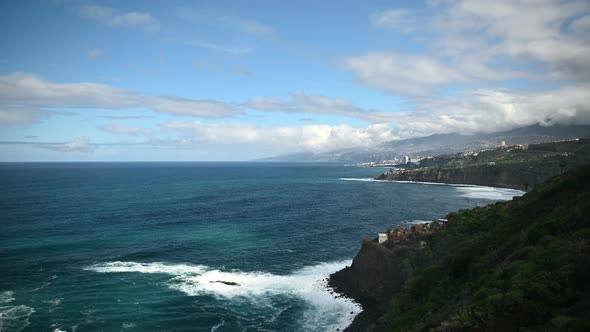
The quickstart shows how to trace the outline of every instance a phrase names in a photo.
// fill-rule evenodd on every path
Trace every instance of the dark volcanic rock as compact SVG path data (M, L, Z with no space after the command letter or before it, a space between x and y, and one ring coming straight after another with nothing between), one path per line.
M235 282L223 281L210 281L210 283L220 283L231 286L240 286L240 284Z
M354 259L352 265L331 275L328 284L339 293L352 298L362 305L364 311L356 317L352 324L345 331L373 331L373 321L385 311L392 296L400 292L409 278L412 274L411 267L406 262L402 253L395 248L390 249L369 239L363 241L361 249Z

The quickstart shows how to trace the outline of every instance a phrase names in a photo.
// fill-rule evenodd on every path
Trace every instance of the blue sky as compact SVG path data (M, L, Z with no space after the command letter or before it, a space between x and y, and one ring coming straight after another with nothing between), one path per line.
M45 1L3 1L0 5L0 161L77 161L180 160L247 160L302 151L317 152L374 145L386 141L449 132L465 133L504 130L527 125L590 124L590 6L587 1L425 1L304 1L288 2L266 1Z

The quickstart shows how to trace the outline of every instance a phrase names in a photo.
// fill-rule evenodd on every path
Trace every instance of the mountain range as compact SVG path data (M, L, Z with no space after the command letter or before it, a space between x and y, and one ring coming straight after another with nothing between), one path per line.
M307 152L277 156L259 160L263 161L312 162L344 162L349 163L374 162L406 157L413 158L426 157L461 152L469 150L478 150L500 145L503 141L508 145L540 143L587 137L590 137L590 125L574 125L566 126L562 125L548 126L533 125L500 132L467 134L456 133L444 134L434 134L429 136L384 142L371 147L351 148L319 153Z

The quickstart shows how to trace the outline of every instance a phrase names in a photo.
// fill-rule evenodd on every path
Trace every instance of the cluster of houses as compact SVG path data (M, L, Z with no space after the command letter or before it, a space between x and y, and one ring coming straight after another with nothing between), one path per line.
M410 227L401 227L393 228L385 232L378 232L378 243L382 244L387 243L387 245L394 245L402 243L411 241L414 236L420 235L424 235L429 234L436 230L441 229L449 221L446 219L441 218L428 223L417 224ZM420 246L422 247L426 244L425 241L420 241Z

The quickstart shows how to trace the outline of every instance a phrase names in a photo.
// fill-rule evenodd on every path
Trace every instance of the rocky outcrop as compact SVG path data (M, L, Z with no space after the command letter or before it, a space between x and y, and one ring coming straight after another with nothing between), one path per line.
M345 331L367 331L380 330L378 318L386 311L392 297L401 292L407 281L413 277L413 271L407 257L424 246L426 236L443 225L439 222L434 222L430 224L417 225L410 227L401 227L387 230L388 240L381 244L374 240L364 239L361 248L351 265L331 275L328 283L336 292L353 299L362 305L363 311Z

